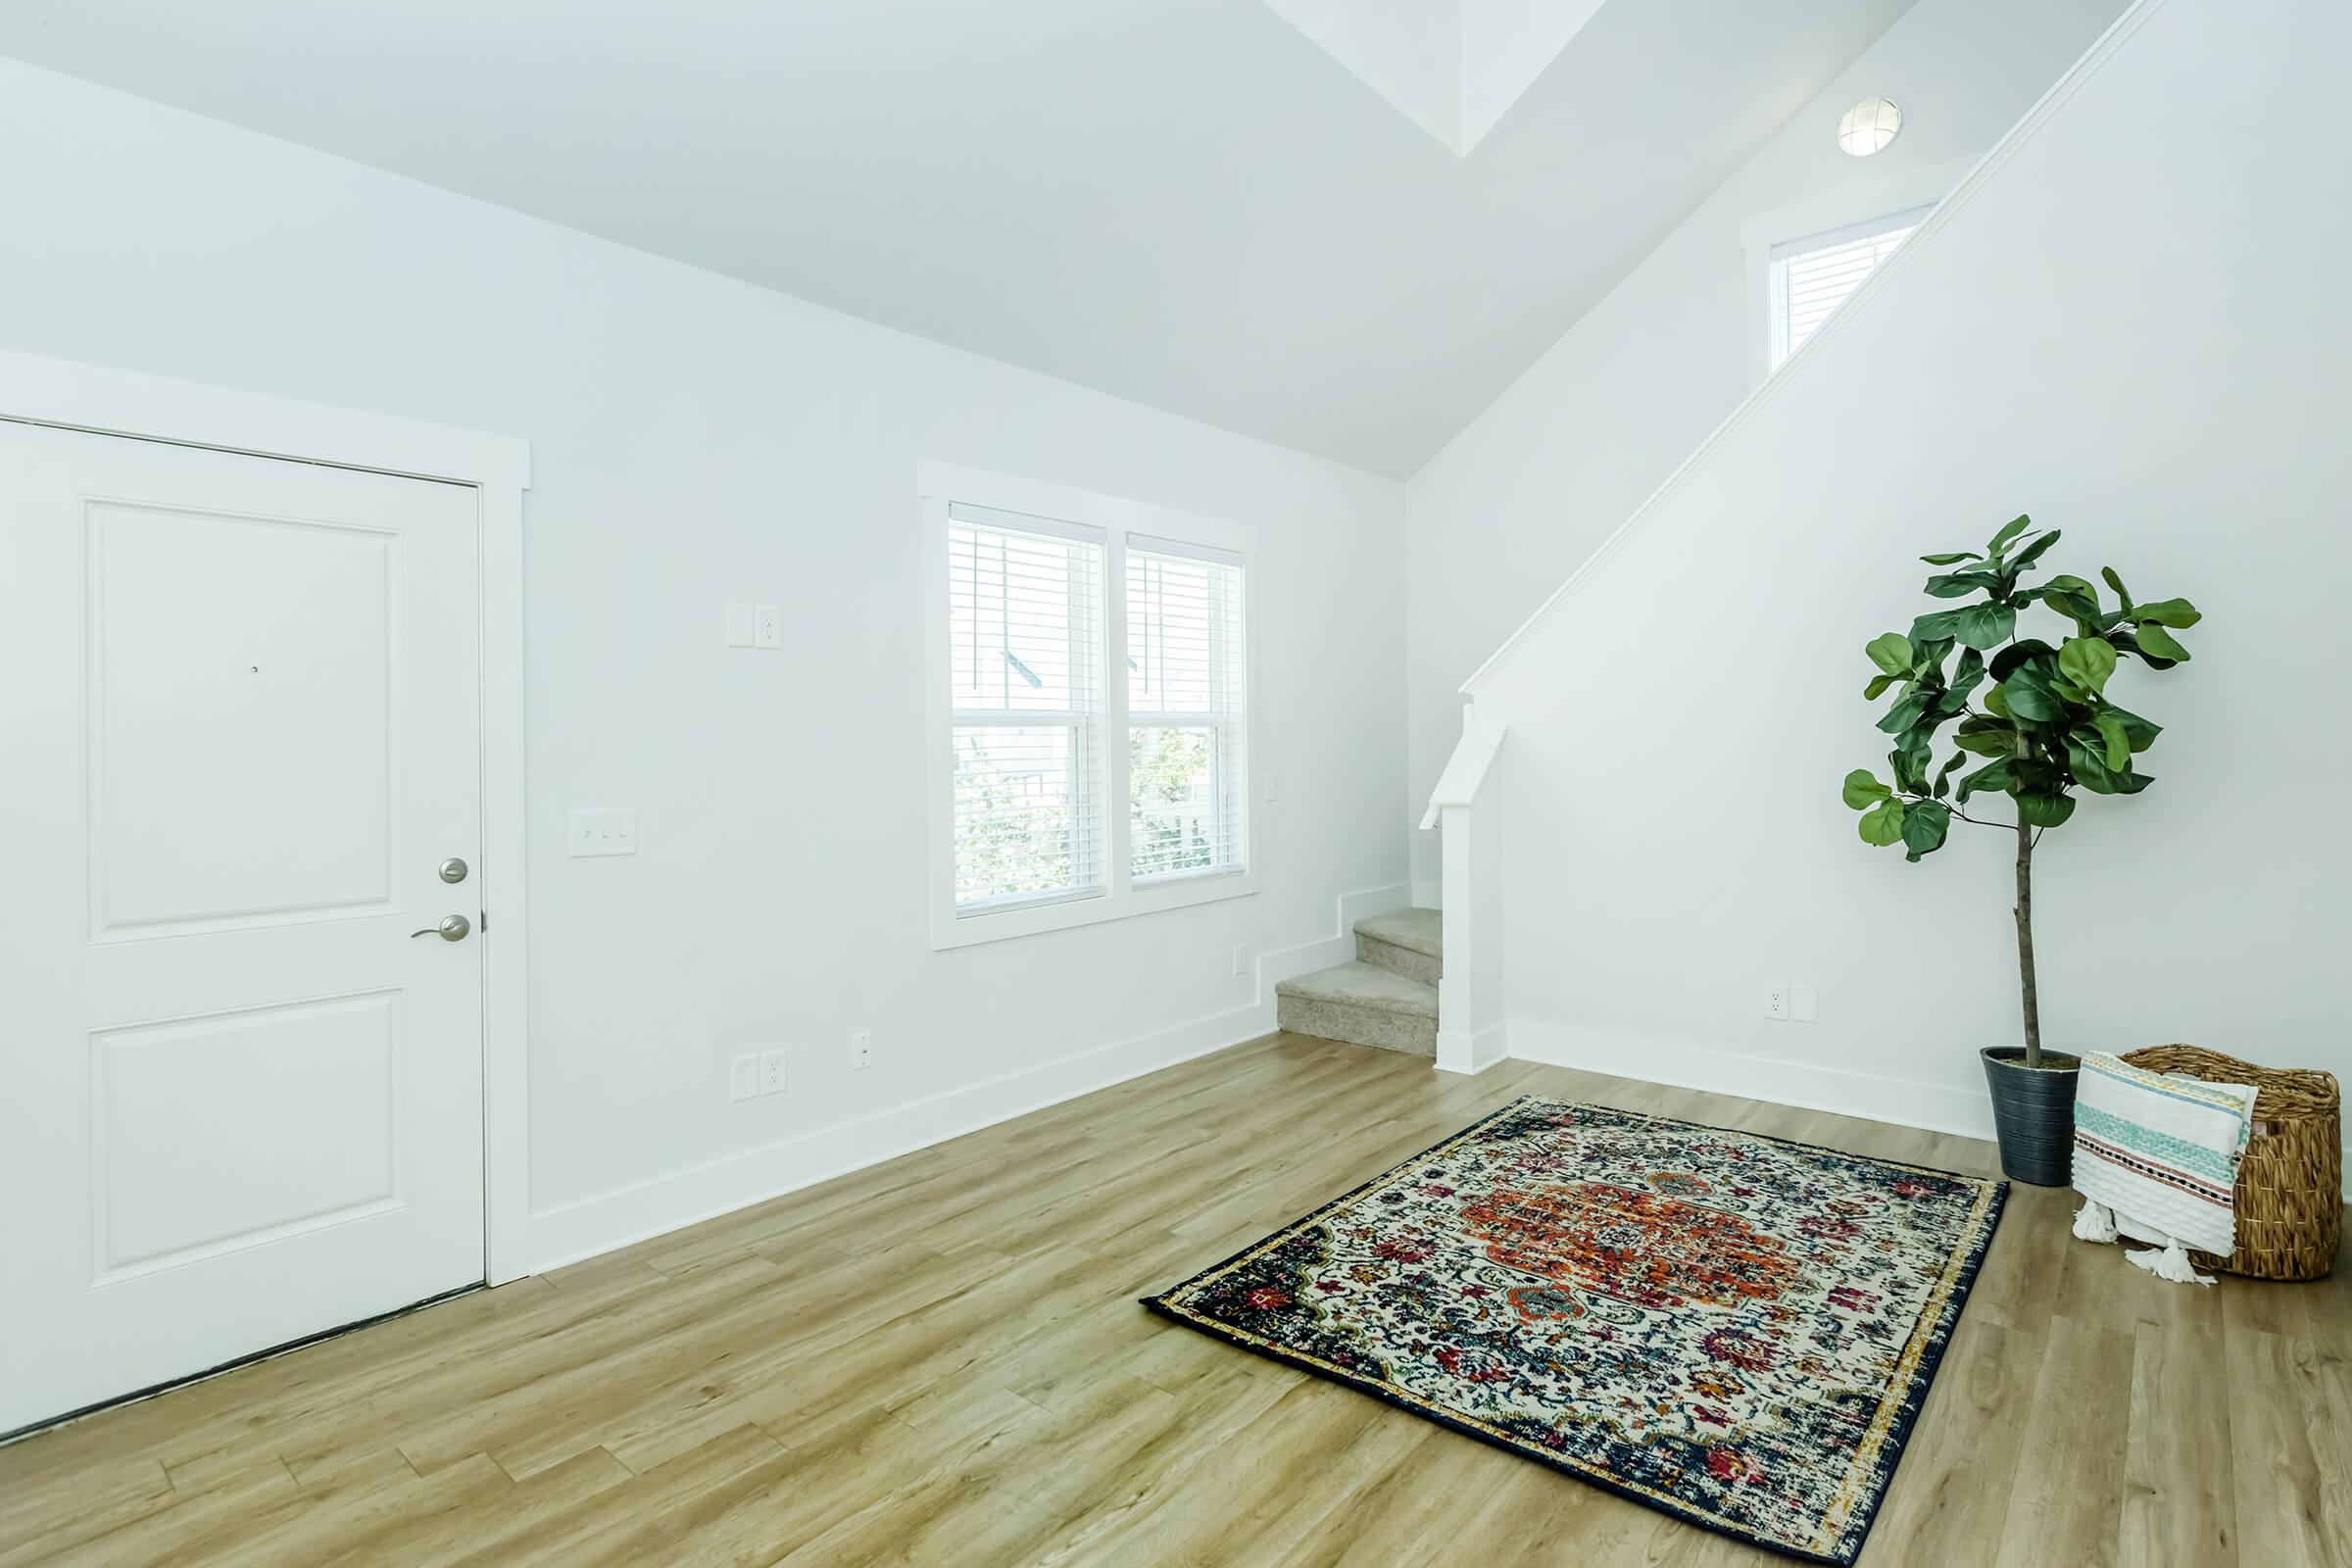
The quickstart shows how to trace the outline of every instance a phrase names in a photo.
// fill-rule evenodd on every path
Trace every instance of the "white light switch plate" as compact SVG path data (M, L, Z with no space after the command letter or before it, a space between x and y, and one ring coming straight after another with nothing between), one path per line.
M636 845L635 811L633 808L574 808L570 814L569 831L569 855L574 858L634 855Z
M729 602L725 606L725 646L736 648L750 648L754 646L756 631L756 617L754 606L746 603Z
M732 1057L730 1067L730 1100L741 1101L753 1098L760 1093L760 1062L757 1054L745 1054Z
M1819 992L1816 986L1808 984L1799 984L1790 986L1790 1020L1808 1022L1819 1021Z
M771 605L755 606L755 632L754 645L760 649L781 649L781 614L779 607Z

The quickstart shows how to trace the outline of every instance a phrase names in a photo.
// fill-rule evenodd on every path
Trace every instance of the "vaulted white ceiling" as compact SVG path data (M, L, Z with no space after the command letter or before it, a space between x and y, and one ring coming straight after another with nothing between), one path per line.
M1911 0L383 0L366 7L287 0L15 0L0 9L0 52L290 139L1218 425L1395 475L1415 470L1625 273L1766 136L1904 10Z

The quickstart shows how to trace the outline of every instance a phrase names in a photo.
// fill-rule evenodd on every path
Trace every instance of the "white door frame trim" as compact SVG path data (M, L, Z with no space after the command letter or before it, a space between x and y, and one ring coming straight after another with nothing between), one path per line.
M522 495L529 485L530 445L520 439L0 349L0 419L464 484L478 494L482 657L482 860L478 905L496 923L483 933L484 1272L488 1284L502 1284L531 1272L529 1204L522 598Z

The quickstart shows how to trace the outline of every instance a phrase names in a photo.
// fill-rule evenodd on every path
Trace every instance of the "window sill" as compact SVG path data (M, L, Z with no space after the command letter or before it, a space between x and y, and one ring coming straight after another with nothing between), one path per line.
M1098 896L1048 900L986 913L958 917L952 909L934 909L931 948L942 951L1122 919L1255 894L1258 884L1253 870L1178 874Z

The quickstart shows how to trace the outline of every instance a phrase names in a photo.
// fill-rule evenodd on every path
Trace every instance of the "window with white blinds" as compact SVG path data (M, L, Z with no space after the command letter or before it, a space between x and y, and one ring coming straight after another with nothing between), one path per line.
M1124 549L1129 839L1129 870L1135 881L1231 872L1246 864L1247 694L1243 568L1231 555L1132 538Z
M1100 895L1105 890L1102 796L1104 540L1099 531L1072 529L958 504L950 507L948 564L954 896L959 915L1030 902Z
M1147 504L944 465L923 464L918 472L924 521L932 947L941 950L1253 894L1257 889L1249 793L1252 733L1249 585L1253 536L1244 527Z
M1774 247L1770 253L1771 363L1775 369L1801 346L1894 251L1914 230L1928 210L1922 209Z

